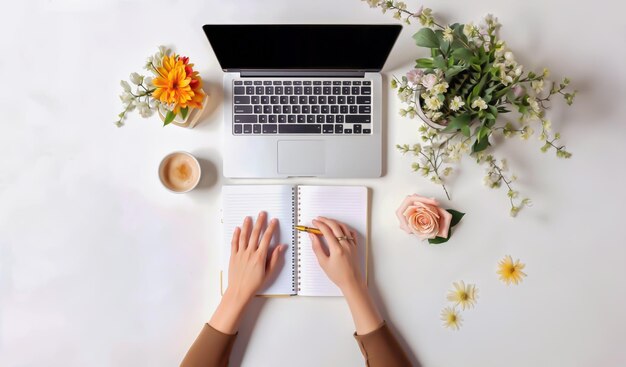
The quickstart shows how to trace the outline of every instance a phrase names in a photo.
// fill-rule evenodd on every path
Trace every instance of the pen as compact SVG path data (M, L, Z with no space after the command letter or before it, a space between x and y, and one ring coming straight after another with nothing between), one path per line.
M311 227L309 227L301 225L296 225L295 228L296 230L321 235L322 233L319 229Z

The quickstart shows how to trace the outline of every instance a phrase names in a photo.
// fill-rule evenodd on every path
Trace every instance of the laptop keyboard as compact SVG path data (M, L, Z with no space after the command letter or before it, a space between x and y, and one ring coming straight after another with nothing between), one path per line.
M336 79L326 80L317 79L305 80L252 80L247 78L233 81L233 134L238 135L314 134L333 135L368 135L372 133L372 86L370 80L340 80Z

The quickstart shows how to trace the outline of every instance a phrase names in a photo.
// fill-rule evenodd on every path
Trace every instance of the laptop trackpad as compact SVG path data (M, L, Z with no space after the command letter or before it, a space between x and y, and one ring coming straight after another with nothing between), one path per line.
M325 173L325 145L324 141L318 140L299 140L295 141L278 141L278 174L308 176L319 175Z

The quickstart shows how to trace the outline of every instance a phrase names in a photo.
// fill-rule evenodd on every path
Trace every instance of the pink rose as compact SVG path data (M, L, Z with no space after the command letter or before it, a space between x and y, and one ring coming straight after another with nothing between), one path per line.
M421 81L421 79L424 74L423 70L419 69L413 69L406 73L407 80L411 83L415 85L419 84Z
M415 234L423 240L438 237L447 238L449 232L452 215L447 211L439 207L438 202L432 198L427 198L414 194L406 197L396 212L396 214L400 222L400 228L410 234Z
M434 74L429 74L422 77L421 84L428 90L426 91L431 91L435 84L437 84L437 76Z

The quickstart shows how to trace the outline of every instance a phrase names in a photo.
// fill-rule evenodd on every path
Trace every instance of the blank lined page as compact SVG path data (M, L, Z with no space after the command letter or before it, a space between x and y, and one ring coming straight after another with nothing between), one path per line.
M323 216L339 220L357 232L357 238L359 246L359 255L361 259L361 269L365 275L366 255L367 217L368 213L367 200L367 188L354 186L298 186L298 224L312 226L312 220L318 216ZM298 295L307 296L342 296L339 288L328 278L319 265L315 254L312 249L309 236L305 233L298 233L299 249L298 262L300 274Z
M235 227L242 225L245 217L249 216L255 220L260 211L267 211L268 221L272 218L277 218L279 222L279 231L275 233L271 244L270 251L278 244L285 244L289 246L284 255L284 263L276 277L259 291L259 295L290 295L295 294L294 277L294 246L295 242L293 237L294 199L295 195L293 186L273 185L232 185L224 186L222 191L223 209L223 266L224 272L222 278L224 291L226 289L227 283L228 265L232 235Z

